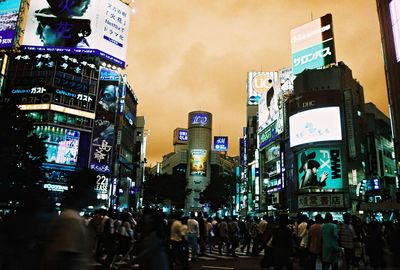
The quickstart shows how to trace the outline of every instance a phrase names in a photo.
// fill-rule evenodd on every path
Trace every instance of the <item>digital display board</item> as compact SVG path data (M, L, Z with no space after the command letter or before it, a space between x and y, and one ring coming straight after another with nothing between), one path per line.
M173 137L173 144L187 144L188 142L188 130L186 129L181 128L177 128L174 130Z
M226 136L215 136L214 139L214 151L228 152L228 137Z
M324 107L300 112L289 117L290 141L290 147L298 146L299 145L313 142L330 141L338 141L342 140L342 134L340 110L340 107Z
M15 36L17 24L19 11L20 10L21 0L6 0L4 1L0 1L0 48L12 48Z
M73 1L37 0L31 0L27 18L27 22L22 49L31 51L76 54L87 54L96 55L106 59L120 66L125 67L131 8L127 5L118 0L95 0Z
M279 117L280 94L281 94L280 87L280 83L277 72L270 72L263 74L262 79L256 77L252 80L257 79L258 83L257 84L259 89L263 88L262 92L255 87L253 87L260 95L258 107L258 117L259 129L263 129L267 125L268 125L274 121Z
M192 149L190 152L190 175L193 176L207 176L207 163L208 159L207 150L201 149Z
M333 32L332 17L331 13L294 29L291 32L292 60L292 67L294 75L301 73L304 69L315 69L336 62L335 50Z
M277 73L275 72L248 72L247 85L247 104L250 105L258 105L261 98L261 95L268 92L272 87L273 89L273 84L277 82Z
M117 108L117 96L119 93L119 87L120 77L118 72L105 68L101 68L100 71L99 92L96 113L96 118L94 124L92 146L91 155L90 168L98 172L107 174L111 172L111 161L115 130L115 119Z
M393 36L395 48L396 58L397 62L400 62L400 0L392 0L389 4L392 28Z
M301 151L297 156L299 189L311 188L332 189L341 189L343 186L343 171L341 153L338 148L312 148Z
M194 114L192 118L191 124L193 125L206 126L208 122L208 116L209 115L205 114L197 113L199 114Z
M72 130L59 127L47 126L36 126L34 131L39 137L44 139L44 141L46 148L46 162L51 163L55 163L65 165L70 165L75 166L77 162L78 156L80 133L79 131Z

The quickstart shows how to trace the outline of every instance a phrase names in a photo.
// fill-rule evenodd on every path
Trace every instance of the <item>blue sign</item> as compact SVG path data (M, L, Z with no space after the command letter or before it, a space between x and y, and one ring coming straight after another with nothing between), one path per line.
M208 115L206 114L195 114L192 119L192 124L195 125L205 126L208 122Z
M214 150L217 151L222 151L224 152L228 151L228 137L224 136L215 136L214 139Z
M8 0L4 1L0 1L0 48L11 48L13 45L16 29L21 1L19 0Z
M105 68L100 68L100 80L105 81L118 81L120 80L120 76L119 72L116 71L111 69Z
M177 134L178 138L177 137L178 141L188 141L188 131L186 130L178 130L178 136Z

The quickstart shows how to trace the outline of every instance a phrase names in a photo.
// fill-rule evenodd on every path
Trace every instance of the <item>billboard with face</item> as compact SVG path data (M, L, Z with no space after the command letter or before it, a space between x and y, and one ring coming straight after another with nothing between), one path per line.
M290 147L291 147L312 142L331 141L338 141L342 140L342 134L340 110L340 107L324 107L300 112L289 117L289 121Z
M215 136L214 139L214 151L228 152L228 137L226 136Z
M277 72L268 72L268 76L264 76L268 82L263 84L270 88L262 92L259 92L260 96L258 107L258 120L259 130L261 130L279 118L280 111L281 93L280 83Z
M341 159L341 154L339 148L331 148L315 149L311 148L311 149L304 150L297 155L298 171L299 189L311 188L334 189L341 189L343 186L343 171Z
M118 73L114 71L104 68L100 68L100 76L98 102L96 112L96 117L94 125L93 134L90 168L101 173L111 173L111 160L115 129L115 118L117 103L117 99L120 77Z
M301 26L291 30L292 61L293 74L298 74L307 69L313 69L327 65L336 62L334 42L333 34L332 17L331 13Z
M261 95L269 91L273 85L277 80L277 77L276 72L248 72L247 85L247 104L250 105L257 105L261 99Z
M0 48L10 48L13 46L14 38L15 36L19 10L20 10L21 0L4 0L0 2Z
M118 0L31 0L27 20L22 49L31 51L63 53L92 54L100 56L120 66L125 67L125 62L129 27L130 13L130 7Z
M190 175L193 176L207 176L207 162L208 158L207 154L207 150L201 149L192 149L190 153Z

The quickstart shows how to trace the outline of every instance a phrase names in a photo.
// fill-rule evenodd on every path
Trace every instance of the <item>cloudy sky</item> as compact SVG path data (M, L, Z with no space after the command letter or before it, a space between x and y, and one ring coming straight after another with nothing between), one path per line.
M162 160L162 156L173 151L172 134L175 127L187 127L187 113L200 109L213 113L213 135L228 135L230 142L228 155L238 155L238 138L242 136L242 128L246 122L246 75L248 71L274 71L291 65L290 30L328 13L332 13L336 49L337 61L343 61L352 69L354 78L358 80L364 88L366 102L373 102L387 114L387 97L378 20L375 0L278 0L135 0L136 12L131 19L128 53L128 77L139 99L138 114L145 116L146 128L150 130L147 147L147 158L152 166Z

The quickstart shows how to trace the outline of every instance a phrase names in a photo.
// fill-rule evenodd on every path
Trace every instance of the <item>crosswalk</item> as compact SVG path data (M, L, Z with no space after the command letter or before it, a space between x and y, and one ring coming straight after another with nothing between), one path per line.
M200 260L208 261L219 260L231 260L240 258L241 259L246 259L253 258L255 257L249 254L246 254L246 252L236 251L236 255L239 257L234 257L229 253L222 253L222 255L219 254L218 251L214 251L211 253L207 253L204 255L200 256L199 255L197 259Z

